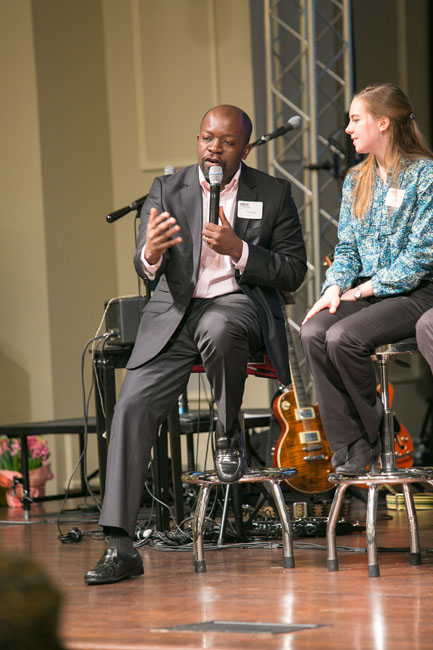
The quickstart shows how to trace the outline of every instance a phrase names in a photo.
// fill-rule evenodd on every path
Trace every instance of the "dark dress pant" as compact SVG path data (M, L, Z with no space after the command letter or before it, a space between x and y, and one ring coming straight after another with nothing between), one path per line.
M218 416L227 431L233 426L241 406L249 354L264 348L257 310L252 302L244 293L240 292L209 299L192 299L184 317L172 338L158 355L140 367L127 371L114 411L108 451L105 493L99 523L104 526L123 528L133 538L146 475L151 457L151 451L159 428L168 415L187 385L192 368L200 357L213 391L218 410Z
M422 316L417 323L416 328L416 335L418 347L420 352L429 364L433 373L433 308L425 313Z
M319 409L326 435L333 452L363 436L372 443L376 440L383 411L382 403L376 389L377 381L375 367L371 357L377 346L414 336L416 322L424 312L433 306L433 282L406 294L382 299L373 298L356 301L341 301L336 313L331 315L327 309L313 316L301 329L301 341L314 382Z

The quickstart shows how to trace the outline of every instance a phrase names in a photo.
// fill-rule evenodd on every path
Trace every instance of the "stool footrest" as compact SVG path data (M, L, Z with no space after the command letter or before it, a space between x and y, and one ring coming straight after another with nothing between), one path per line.
M266 482L269 481L283 481L297 475L298 471L294 468L247 468L245 475L240 478L236 483ZM183 482L191 484L217 484L228 485L220 480L216 474L215 470L204 470L206 471L186 472L182 474L181 479Z
M223 509L223 520L225 523L226 509L228 503L227 499L232 490L231 486L254 482L267 483L280 519L282 530L283 552L283 568L293 568L295 564L293 553L293 534L290 519L281 489L280 483L288 478L297 474L297 470L293 468L247 468L245 475L238 480L231 484L223 483L217 476L215 471L189 472L182 474L181 480L185 483L200 486L193 524L193 560L196 573L206 573L206 565L203 558L204 552L203 544L204 522L211 488L221 485L227 487ZM222 542L222 535L220 534L218 545ZM223 522L220 530L225 531Z

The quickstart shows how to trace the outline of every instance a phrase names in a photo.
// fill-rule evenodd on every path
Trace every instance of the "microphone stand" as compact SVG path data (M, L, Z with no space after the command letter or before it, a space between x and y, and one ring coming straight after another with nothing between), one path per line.
M136 211L136 218L139 218L139 215L141 208L148 196L148 193L146 195L137 199L130 204L111 213L107 215L106 220L107 222L112 223L116 221L124 216L134 210Z
M268 134L262 136L251 144L251 148L265 144L271 140L279 137L290 131L294 130L293 125L285 125Z
M140 216L140 212L143 205L149 194L146 195L137 199L130 204L111 213L106 216L106 221L109 223L113 223L133 211L136 212L134 220L134 233L135 243L137 243L137 233L135 225ZM145 280L138 275L138 293L139 299L142 295L140 281L144 282L145 288L145 295L148 301L151 296L151 289L149 280Z

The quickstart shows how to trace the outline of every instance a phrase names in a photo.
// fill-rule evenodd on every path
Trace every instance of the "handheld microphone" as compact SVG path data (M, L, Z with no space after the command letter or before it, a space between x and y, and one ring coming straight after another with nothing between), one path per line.
M221 167L216 165L209 168L209 173L210 193L209 216L208 222L218 225L219 217L219 206L220 190L221 184L223 177L223 171Z
M270 133L264 135L256 141L252 143L251 147L262 145L273 139L274 139L290 131L298 129L302 125L302 120L300 116L294 116L288 120L285 125L276 129Z

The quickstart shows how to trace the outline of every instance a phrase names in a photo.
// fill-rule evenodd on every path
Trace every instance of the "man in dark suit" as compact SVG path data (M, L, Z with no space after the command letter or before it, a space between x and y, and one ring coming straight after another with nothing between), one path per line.
M105 492L100 521L108 540L108 547L95 569L86 573L85 580L89 585L113 582L143 574L141 556L133 547L133 538L145 476L158 429L185 388L193 366L200 355L218 407L215 466L220 479L229 483L241 477L246 467L238 416L241 406L249 354L266 347L283 385L289 383L288 351L279 292L292 292L300 286L306 271L305 249L296 208L291 196L289 183L247 167L243 162L250 150L251 120L241 109L227 104L211 109L203 118L197 138L197 163L170 176L156 177L142 211L140 231L134 262L138 275L157 281L156 289L144 309L136 341L116 407L110 434ZM219 165L223 171L218 225L208 222L209 196L209 168Z

